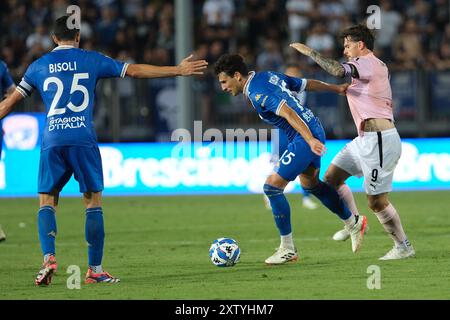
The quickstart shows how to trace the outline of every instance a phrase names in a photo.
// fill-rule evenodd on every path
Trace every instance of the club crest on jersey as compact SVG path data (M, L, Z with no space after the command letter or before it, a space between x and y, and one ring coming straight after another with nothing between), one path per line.
M279 77L276 75L272 75L269 80L269 84L270 83L274 85L277 85L279 81Z
M59 63L49 64L49 73L52 73L64 71L75 71L77 70L77 66L76 61L72 61L74 62L67 62Z

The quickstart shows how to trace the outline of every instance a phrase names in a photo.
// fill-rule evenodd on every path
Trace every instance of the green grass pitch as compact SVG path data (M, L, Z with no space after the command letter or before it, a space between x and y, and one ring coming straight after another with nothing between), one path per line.
M58 271L49 287L35 287L33 282L42 260L38 241L36 216L38 199L0 199L1 209L0 221L7 235L7 241L0 243L0 299L209 299L450 299L450 191L430 191L426 192L395 192L391 194L391 200L400 214L405 230L416 250L416 258L398 261L378 261L379 257L385 254L393 244L374 215L368 211L364 194L355 194L359 210L368 216L370 229L358 254L351 253L351 242L334 242L331 237L342 225L338 218L323 208L311 211L302 208L299 194L287 194L291 205L294 237L301 259L296 263L279 266L266 266L263 262L280 243L271 212L264 208L262 195L220 196L145 197L109 197L104 199L106 238L103 264L105 269L123 280L117 285L81 285L81 289L67 289L67 268L71 265L80 266L82 281L87 268L87 248L84 238L84 213L82 200L77 198L61 198L57 216L58 227L57 248ZM209 261L208 250L213 239L223 236L232 237L238 241L242 252L240 262L233 268L217 268ZM368 289L368 267L374 264L380 268L381 289Z

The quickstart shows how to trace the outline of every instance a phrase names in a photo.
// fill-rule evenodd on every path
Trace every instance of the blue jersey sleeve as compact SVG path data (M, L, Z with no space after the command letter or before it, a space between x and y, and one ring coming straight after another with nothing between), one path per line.
M36 87L35 82L35 76L33 75L34 63L32 63L27 69L21 81L15 90L19 91L24 98L29 97Z
M294 77L286 76L287 88L292 91L297 92L299 93L304 91L306 87L307 81L306 79L302 78L298 78Z
M95 52L94 52L97 62L96 67L97 65L97 72L98 78L113 78L120 77L124 79L128 65L127 63L121 62L113 59L105 55Z
M1 87L2 87L4 92L1 92L0 94L2 95L6 93L6 92L14 83L7 67L5 63L3 62L1 62L0 75L1 73Z

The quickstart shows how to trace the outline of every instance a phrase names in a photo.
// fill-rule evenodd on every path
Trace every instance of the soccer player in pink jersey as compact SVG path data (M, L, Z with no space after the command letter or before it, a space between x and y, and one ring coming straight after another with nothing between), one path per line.
M344 41L344 55L348 58L348 62L343 63L324 57L316 51L301 43L292 43L291 47L311 58L327 72L338 77L351 76L352 81L347 90L346 94L351 113L358 131L358 136L345 146L334 158L325 175L325 181L336 189L354 215L358 215L358 211L350 189L344 182L351 176L364 176L364 187L367 195L369 208L373 211L386 231L394 241L394 247L379 260L403 259L414 256L415 252L405 233L399 216L393 205L389 202L388 195L392 190L392 181L395 168L401 155L401 141L394 124L392 108L392 96L387 66L373 54L374 37L371 31L364 25L355 25L344 30L341 35ZM349 236L347 230L340 230L332 238L336 240L346 240Z

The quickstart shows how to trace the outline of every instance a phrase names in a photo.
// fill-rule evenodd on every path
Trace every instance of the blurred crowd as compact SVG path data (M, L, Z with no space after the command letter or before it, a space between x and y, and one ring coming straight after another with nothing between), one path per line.
M367 12L368 6L375 5L381 8L380 29L376 31L375 54L388 64L390 70L450 70L450 0L406 0L402 1L334 0L193 0L194 50L196 58L203 58L210 62L209 71L202 77L195 77L195 88L200 94L201 115L195 115L210 124L218 123L214 110L220 90L215 83L211 68L219 56L226 52L236 52L242 54L251 69L284 71L286 64L296 61L306 73L320 70L311 59L302 56L289 47L289 43L300 41L328 56L343 61L342 50L342 41L339 37L340 30L355 23L363 23L373 12ZM81 48L99 51L122 61L163 65L178 64L175 60L175 0L5 0L0 2L0 58L6 62L16 82L20 80L29 64L53 48L53 43L49 33L54 20L65 14L68 6L74 4L81 8ZM136 96L133 83L122 81L118 91L121 98L121 108L136 103L129 99ZM243 101L231 100L226 103L237 103L236 109L242 110ZM107 117L108 113L100 108L97 112ZM143 110L148 114L150 109L145 106Z
M300 41L330 57L342 58L342 43L339 38L339 31L352 24L363 21L371 14L366 12L368 6L374 4L381 8L381 29L377 31L376 54L396 69L411 69L418 68L443 70L450 68L450 45L449 0L362 1L354 0L193 0L195 31L194 43L198 57L205 57L212 63L224 52L230 51L242 53L254 69L280 70L288 59L301 59L288 46L289 42ZM75 4L81 8L82 20L82 47L101 51L119 59L161 65L177 63L174 59L174 1L160 0L83 0L76 1L55 0L8 0L0 2L0 57L7 62L15 78L20 77L30 62L54 47L49 32L53 20L66 13L67 6ZM307 66L314 68L310 61L305 61Z

